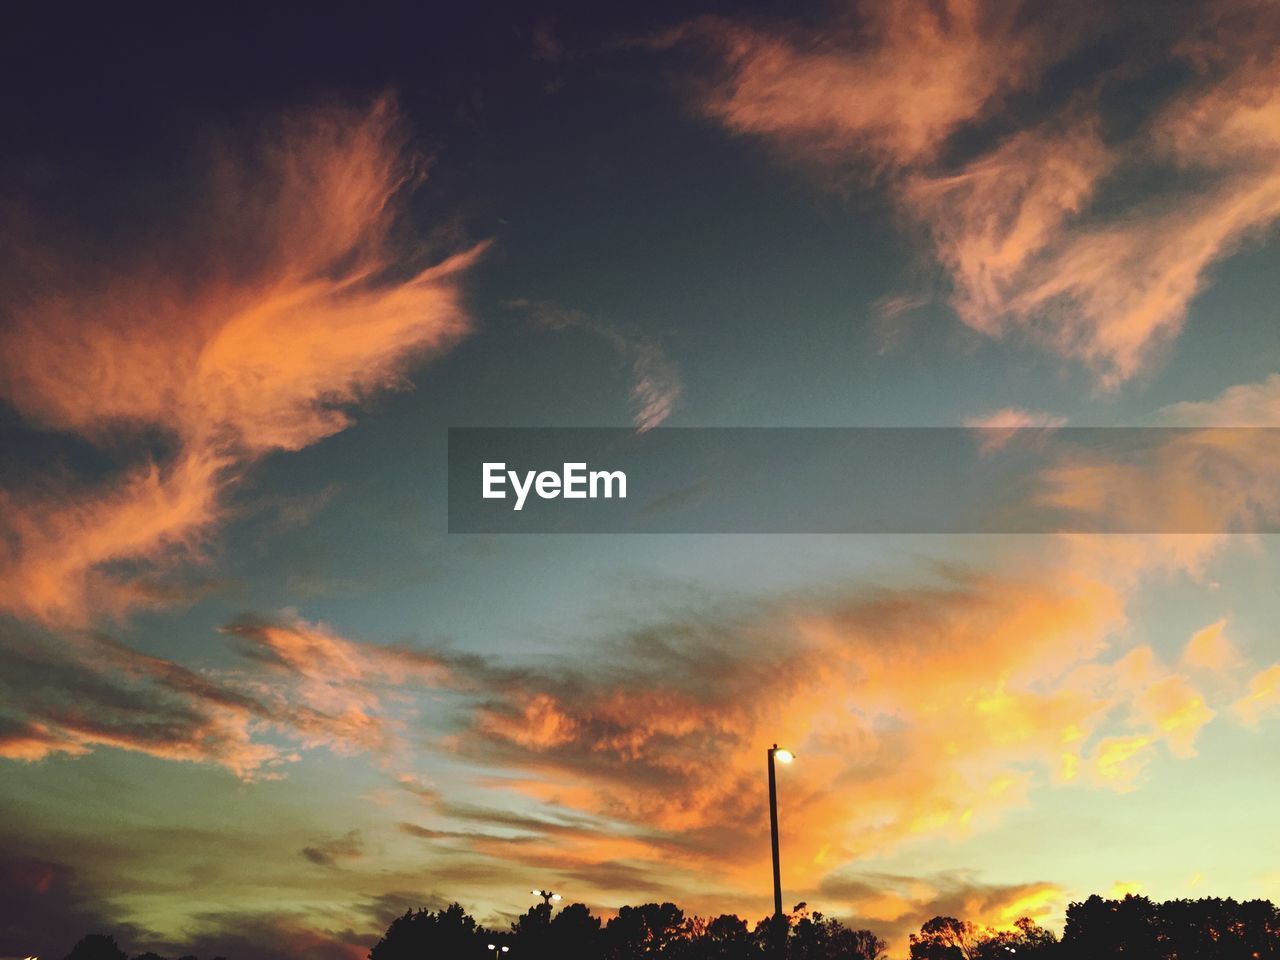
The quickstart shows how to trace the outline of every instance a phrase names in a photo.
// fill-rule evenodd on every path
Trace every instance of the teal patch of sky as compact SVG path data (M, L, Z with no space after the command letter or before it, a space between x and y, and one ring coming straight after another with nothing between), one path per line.
M1275 623L1280 615L1280 595L1273 586L1280 577L1280 537L1270 535L1253 538L1236 535L1224 539L1219 550L1198 574L1152 575L1127 604L1135 641L1152 644L1169 662L1178 659L1192 634L1220 619L1227 619L1226 637L1246 658L1252 669L1261 668L1280 658L1280 637L1267 625Z
M1149 411L1177 402L1210 400L1231 386L1258 382L1280 371L1280 271L1274 269L1280 244L1273 231L1261 242L1256 240L1206 271L1205 288L1193 302L1184 328L1167 355L1167 359L1140 398Z
M450 358L454 367L510 386L508 401L522 423L542 415L558 423L607 423L620 412L617 399L598 406L586 388L595 376L574 363L602 364L625 391L625 371L606 345L587 347L585 332L544 332L507 315L500 303L513 298L552 301L661 344L682 371L686 397L672 424L797 425L952 422L966 406L1008 405L1055 388L1063 400L1079 392L1058 361L1017 340L994 346L961 326L944 304L936 303L906 321L911 327L903 348L884 352L872 318L874 301L889 294L919 294L918 237L902 237L882 185L854 179L851 192L833 189L753 138L734 136L682 111L668 86L619 81L605 74L609 97L573 84L541 102L517 129L512 157L486 202L498 244L476 272L472 301L483 331L469 349ZM1030 358L1032 367L1010 375L1011 360ZM562 359L547 361L552 348Z

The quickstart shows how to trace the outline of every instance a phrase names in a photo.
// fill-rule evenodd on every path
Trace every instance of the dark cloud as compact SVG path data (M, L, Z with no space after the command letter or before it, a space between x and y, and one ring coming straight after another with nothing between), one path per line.
M83 882L76 867L70 864L30 855L5 847L0 849L0 956L27 956L56 957L65 955L80 936L92 932L109 933L126 942L139 942L149 938L148 933L137 926L120 921L118 914L98 893Z
M170 759L219 763L243 775L277 759L276 750L253 742L249 730L252 721L275 718L276 711L264 702L213 677L165 659L143 654L99 633L55 637L40 635L12 624L0 629L0 693L8 716L0 734L0 755L18 760L36 760L52 754L83 754L98 746L112 746Z
M246 960L363 960L381 932L370 929L355 931L349 928L329 929L319 926L312 915L230 913L204 913L194 919L191 935L182 942L164 945L162 952L169 954L189 953L200 957L221 956Z
M364 845L360 832L355 829L339 837L331 838L303 848L299 853L306 859L317 866L331 867L338 866L340 861L360 859L364 854Z
M230 670L200 670L135 650L102 633L48 634L10 622L0 624L0 757L31 762L55 754L81 755L103 746L125 749L165 759L216 764L247 780L281 775L280 767L298 756L263 736L270 729L306 747L327 747L341 753L365 751L381 754L396 748L398 724L382 695L392 687L429 688L445 682L449 664L439 656L405 647L380 647L352 642L298 619L243 618L224 628L247 666Z

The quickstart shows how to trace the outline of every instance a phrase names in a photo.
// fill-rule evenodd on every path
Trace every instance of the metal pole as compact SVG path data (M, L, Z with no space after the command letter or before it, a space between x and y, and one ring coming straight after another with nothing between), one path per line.
M779 838L776 787L775 762L775 753L778 748L776 742L768 751L768 774L773 876L775 918L783 917L780 875Z

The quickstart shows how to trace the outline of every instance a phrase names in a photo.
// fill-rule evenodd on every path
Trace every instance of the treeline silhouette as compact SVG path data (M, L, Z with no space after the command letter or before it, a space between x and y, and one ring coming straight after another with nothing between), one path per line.
M383 938L371 949L368 960L420 960L491 957L495 960L628 960L661 956L675 960L735 960L776 955L777 945L784 944L791 960L876 960L884 955L887 943L868 930L852 930L838 921L798 906L796 912L780 922L764 919L752 926L736 916L723 915L710 919L687 915L671 902L622 907L607 923L577 902L554 912L547 903L533 907L503 932L487 931L457 904L435 913L424 909L405 913L392 922Z
M438 911L414 909L396 918L368 955L369 960L647 960L777 960L882 960L888 944L870 930L853 929L800 904L788 917L763 919L753 924L730 914L708 919L689 915L670 902L623 907L607 922L577 902L555 911L547 904L536 905L504 930L485 929L457 903ZM935 916L909 937L910 960L1280 960L1280 910L1269 901L1209 898L1155 902L1141 895L1108 900L1096 895L1068 907L1062 939L1025 917L1010 930L992 930L955 917ZM113 938L95 933L80 940L65 960L130 960ZM132 960L166 960L152 952Z
M90 934L81 938L67 955L66 960L129 960L128 954L121 948L113 937L102 934ZM153 952L146 952L135 956L132 960L168 960ZM178 958L178 960L199 960L195 956L187 955ZM216 957L212 960L226 960L226 957Z

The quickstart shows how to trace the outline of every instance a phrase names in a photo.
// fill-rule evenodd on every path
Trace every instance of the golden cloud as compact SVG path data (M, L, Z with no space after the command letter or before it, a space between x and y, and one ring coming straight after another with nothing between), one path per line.
M656 624L603 653L601 667L507 672L491 680L473 674L472 693L481 697L468 727L453 743L462 757L536 776L507 786L554 808L611 822L587 847L553 834L513 848L508 855L531 863L558 854L586 869L606 861L693 871L713 863L730 888L756 874L768 843L743 841L766 822L760 788L765 746L775 741L793 747L803 759L783 773L788 887L806 889L850 859L886 853L913 836L961 839L1023 803L1034 785L1074 781L1104 789L1135 790L1153 756L1192 757L1198 735L1218 710L1192 677L1145 645L1126 649L1124 605L1129 589L1172 555L1160 546L1093 554L1068 537L1059 543L1060 556L1023 577L954 573L941 585L816 598L778 598L731 617ZM619 841L604 854L599 835Z

